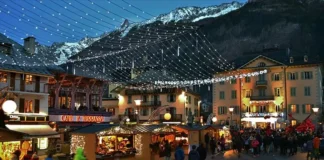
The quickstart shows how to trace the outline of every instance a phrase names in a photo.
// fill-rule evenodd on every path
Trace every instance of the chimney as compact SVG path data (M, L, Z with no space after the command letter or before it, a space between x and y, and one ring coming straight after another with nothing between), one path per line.
M290 57L290 63L294 63L294 58L292 57Z
M304 57L304 62L308 62L308 56L306 54Z
M35 54L35 47L36 49L35 42L35 38L33 37L28 37L24 39L24 47L26 51L32 55Z

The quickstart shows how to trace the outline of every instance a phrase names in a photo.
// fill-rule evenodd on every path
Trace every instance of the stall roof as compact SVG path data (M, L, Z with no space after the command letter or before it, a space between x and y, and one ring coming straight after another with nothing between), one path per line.
M23 139L23 136L27 134L24 133L15 131L4 128L1 128L0 126L0 142L13 141L19 140ZM4 134L4 133L8 133L9 134Z
M106 124L90 124L90 125L83 127L80 128L73 131L72 133L96 133L104 130L109 129L118 125Z
M37 137L48 136L58 135L59 133L55 131L48 125L11 125L7 124L6 127L11 130L18 132L21 132L27 134L27 136L33 137Z
M156 129L164 126L160 125L138 125L133 129L136 130L138 132L143 132L141 133L148 132L152 132Z

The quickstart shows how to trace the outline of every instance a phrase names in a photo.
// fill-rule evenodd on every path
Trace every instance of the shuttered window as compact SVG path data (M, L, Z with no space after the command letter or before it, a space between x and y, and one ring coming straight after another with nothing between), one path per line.
M34 113L39 113L40 111L40 100L36 99L35 100L35 106Z

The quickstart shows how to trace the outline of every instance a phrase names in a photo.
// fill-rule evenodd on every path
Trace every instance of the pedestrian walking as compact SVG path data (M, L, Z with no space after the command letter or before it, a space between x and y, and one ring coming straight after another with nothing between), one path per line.
M200 155L199 154L197 150L196 152L196 147L197 146L193 145L191 151L190 151L188 156L188 160L199 160L200 159Z
M208 153L209 146L208 148L210 141L210 137L209 132L207 132L204 137L205 141L206 149Z
M200 156L200 160L205 160L207 157L207 151L205 147L204 148L204 144L200 144L200 145L197 149L198 152Z
M171 147L168 141L167 140L165 141L164 152L165 160L171 160Z
M183 146L181 142L176 149L174 156L175 156L175 160L184 160L185 158L184 152L182 148L182 147Z

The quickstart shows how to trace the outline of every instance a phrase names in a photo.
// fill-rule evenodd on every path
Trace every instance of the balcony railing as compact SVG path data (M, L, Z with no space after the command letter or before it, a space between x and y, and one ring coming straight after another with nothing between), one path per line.
M63 109L61 109L49 108L48 111L50 115L90 115L94 116L92 115L101 116L112 116L112 113L110 112L105 111L105 110L96 111L80 110L82 111L77 110Z
M171 119L169 120L165 120L164 118L164 114L160 114L160 121L163 122L181 122L182 120L182 114L171 114Z
M14 83L10 83L10 91L20 92L24 92L39 93L48 93L48 92L47 88L46 83L42 82L30 81L29 83L25 83L25 81L23 84L17 85L19 83L12 84Z
M255 101L270 100L274 100L274 96L272 95L268 96L251 96L250 99L251 101Z
M154 107L161 106L161 101L145 101L147 102L142 102L141 105L143 107Z
M268 84L266 80L260 80L256 81L256 86L266 86Z

